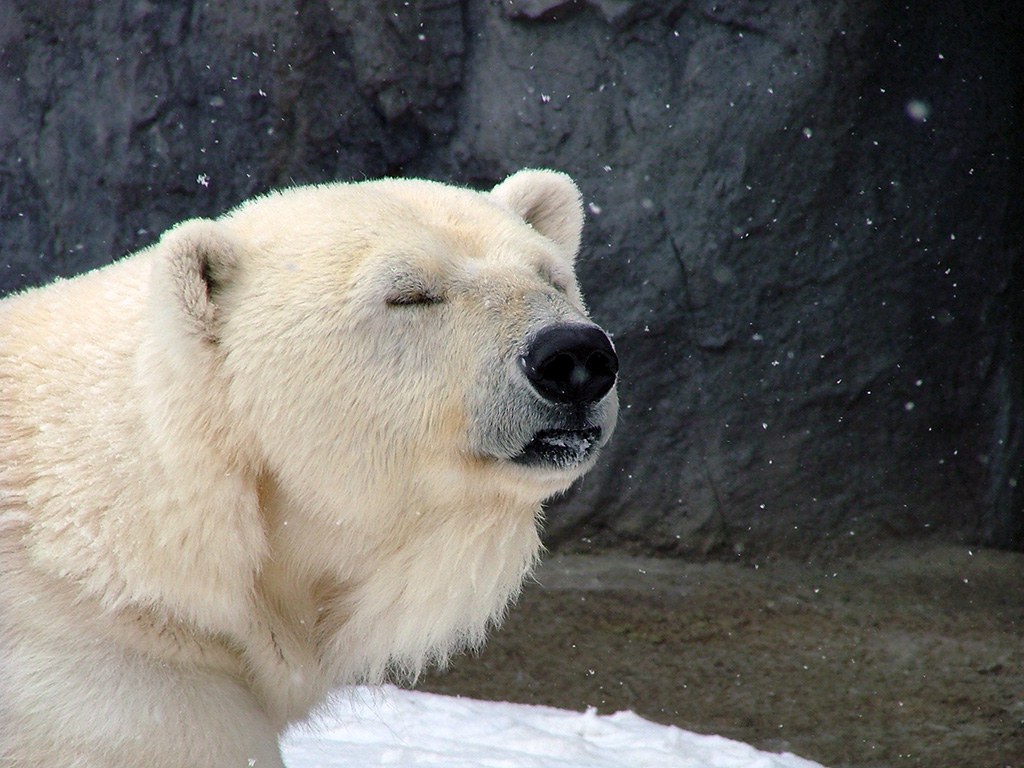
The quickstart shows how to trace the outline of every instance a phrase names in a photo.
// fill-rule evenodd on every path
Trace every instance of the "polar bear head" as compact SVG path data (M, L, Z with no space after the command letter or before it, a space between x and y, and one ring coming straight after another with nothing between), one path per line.
M564 489L590 467L615 425L617 356L607 335L588 318L573 269L583 222L579 191L568 177L551 171L522 171L485 194L421 180L391 180L295 188L248 202L218 221L188 221L165 236L164 278L172 298L161 314L205 350L201 358L217 369L234 434L290 495L329 508L339 498L376 507L382 499L442 506L486 490L537 502Z

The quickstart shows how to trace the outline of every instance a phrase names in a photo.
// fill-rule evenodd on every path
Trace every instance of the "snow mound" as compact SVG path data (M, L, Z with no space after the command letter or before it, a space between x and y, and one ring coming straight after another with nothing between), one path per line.
M583 713L544 707L443 696L386 686L349 688L316 728L293 729L283 742L283 755L289 768L364 768L368 766L470 768L822 768L819 764L792 755L761 752L748 745L716 736L705 736L650 722L629 711L600 716L593 708Z

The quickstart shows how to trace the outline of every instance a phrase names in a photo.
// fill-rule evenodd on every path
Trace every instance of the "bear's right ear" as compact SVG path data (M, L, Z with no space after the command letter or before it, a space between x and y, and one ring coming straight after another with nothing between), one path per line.
M186 335L214 344L218 337L217 295L232 278L240 261L241 246L222 224L208 219L192 219L179 224L165 233L156 247L157 257L153 279L153 300L161 319L170 322Z
M548 170L526 169L513 174L492 189L489 196L519 216L537 231L559 245L570 260L574 260L579 250L584 219L581 193L570 177L564 173Z

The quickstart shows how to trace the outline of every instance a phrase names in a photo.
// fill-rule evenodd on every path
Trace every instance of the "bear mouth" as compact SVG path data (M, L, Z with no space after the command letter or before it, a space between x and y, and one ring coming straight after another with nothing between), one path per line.
M516 463L528 466L568 469L579 465L593 454L600 445L601 431L597 426L579 429L552 429L539 431L513 460Z

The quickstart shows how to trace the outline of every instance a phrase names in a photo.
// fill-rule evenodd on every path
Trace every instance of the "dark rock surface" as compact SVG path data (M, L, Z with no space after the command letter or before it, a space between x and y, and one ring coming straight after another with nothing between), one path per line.
M94 267L154 241L163 229L191 215L214 215L267 188L296 183L407 173L486 187L521 166L556 166L578 178L590 210L581 274L595 317L615 333L623 365L621 429L599 469L549 511L549 542L573 547L631 543L648 550L711 551L838 546L931 532L1017 547L1024 545L1024 349L1024 282L1022 178L1024 52L1019 7L1010 1L967 8L955 3L664 2L660 0L438 0L335 3L33 2L10 0L0 6L0 293Z

